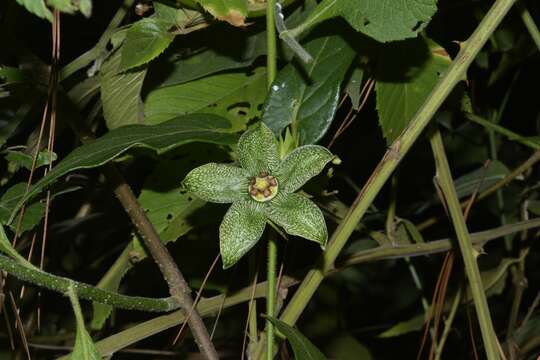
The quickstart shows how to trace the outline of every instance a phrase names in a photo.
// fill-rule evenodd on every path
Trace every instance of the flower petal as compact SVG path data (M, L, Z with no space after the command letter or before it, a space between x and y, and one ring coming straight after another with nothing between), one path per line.
M283 228L288 234L302 237L319 243L324 248L328 239L328 235L324 217L320 209L310 200L300 194L293 193L291 194L279 195L267 205L266 211L269 218L271 220Z
M202 199L206 201L218 203L230 203L239 200L248 199L249 176L248 172L241 168L232 165L212 163L208 163L194 169L188 173L182 184L191 192Z
M251 175L256 175L262 171L272 172L276 168L279 163L279 157L276 139L275 138L272 132L262 121L259 125L246 131L240 138L238 144L238 151L239 161L242 167L250 172Z
M258 242L264 231L266 224L266 217L262 210L262 205L250 200L233 203L225 215L219 229L220 239L220 251L224 269L231 267L237 262Z
M289 154L275 171L275 175L278 179L280 183L280 191L289 192L293 192L297 190L305 184L310 179L321 172L327 163L331 161L333 157L332 153L324 147L316 145L306 145L297 148Z

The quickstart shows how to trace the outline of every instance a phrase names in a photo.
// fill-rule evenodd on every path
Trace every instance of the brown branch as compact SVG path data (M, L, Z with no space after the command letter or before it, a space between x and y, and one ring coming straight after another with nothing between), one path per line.
M114 164L110 162L103 166L103 172L113 189L116 196L124 208L141 237L150 254L158 266L162 274L168 285L170 294L178 303L181 309L186 313L191 313L194 303L191 294L191 290L184 278L180 270L165 246L161 241L159 236L153 225L122 175ZM195 309L188 320L188 324L193 334L195 341L201 352L207 359L215 360L219 359L217 353L206 328L199 313ZM72 126L77 127L75 130L82 143L88 143L93 142L95 138L92 133L78 124L71 123Z

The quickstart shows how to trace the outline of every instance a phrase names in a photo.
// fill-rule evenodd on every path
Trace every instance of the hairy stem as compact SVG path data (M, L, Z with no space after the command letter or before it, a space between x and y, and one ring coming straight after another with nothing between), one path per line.
M120 308L131 310L137 310L153 312L164 312L173 310L179 307L178 302L172 297L160 299L149 298L123 295L100 289L84 283L76 282L70 279L54 275L40 270L36 268L26 266L15 260L9 258L0 254L0 269L21 280L55 291L62 293L66 293L72 283L78 296L84 299L90 300Z
M500 359L498 341L494 330L484 289L479 269L476 260L478 251L473 248L470 237L451 174L440 132L436 129L430 137L431 145L435 158L437 173L436 177L444 196L457 237L471 291L473 298L481 331L486 355L488 359Z
M337 268L326 273L325 276L329 276L349 266L382 260L426 255L445 252L452 249L452 242L449 238L424 243L393 247L387 246L361 251L345 259L337 264ZM170 314L160 316L134 326L97 342L97 348L103 356L109 355L136 342L170 328L185 321L185 312L177 311ZM220 312L223 308L227 308L256 299L264 297L267 291L267 282L256 283L255 289L252 285L231 294L221 295L206 299L202 299L196 307L201 316L212 316ZM472 244L480 246L495 239L499 239L504 235L538 227L540 227L540 218L538 218L481 232L471 234ZM280 288L289 288L299 283L295 277L283 276L280 282Z

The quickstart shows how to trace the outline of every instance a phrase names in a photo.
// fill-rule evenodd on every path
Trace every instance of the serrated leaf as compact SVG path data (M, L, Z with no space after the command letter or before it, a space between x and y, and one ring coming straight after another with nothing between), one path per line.
M327 229L324 217L320 209L309 199L299 194L294 193L288 194L279 193L274 199L270 201L265 209L267 216L275 223L281 227L289 234L294 236L298 236L319 243L323 249L326 244L328 237Z
M52 22L53 18L52 13L47 7L44 0L16 0L18 4L26 8L26 10L35 15L41 18Z
M183 182L186 189L203 200L218 203L230 203L236 201L248 199L248 191L250 174L242 168L225 164L209 163L194 169L188 173Z
M108 129L114 129L126 125L143 123L143 116L142 101L140 97L141 90L146 73L145 67L132 70L125 72L121 72L120 68L121 55L120 51L116 51L111 57L106 60L102 66L100 74L101 88L101 98L103 105L103 112Z
M177 8L173 2L166 3L158 2L153 2L154 12L157 19L164 22L170 26L175 26L179 28L183 28L195 19L196 17L201 16L200 12L186 8Z
M383 49L377 72L379 77L376 83L376 100L380 126L388 144L392 143L406 127L449 65L451 61L445 51L435 45L430 50L425 40L421 39L414 39L388 45Z
M70 153L65 159L60 162L43 178L31 187L26 197L20 201L14 211L18 209L24 202L36 195L59 178L69 172L77 169L98 167L117 157L133 147L143 147L152 149L159 153L164 152L184 144L195 142L205 142L217 144L233 144L236 138L233 134L227 133L231 125L226 119L210 114L194 114L177 118L164 123L152 126L138 125L130 125L111 131L94 142L77 148Z
M121 50L121 64L120 69L123 71L145 64L153 59L163 52L170 44L174 39L175 35L168 31L170 26L167 22L156 18L145 18L135 23L128 31Z
M331 161L334 156L331 152L322 146L314 145L306 145L295 149L286 157L275 171L275 175L280 182L280 191L289 192L293 192L297 190L305 184L310 179L321 172L326 165Z
M243 26L246 24L244 22L247 15L247 0L196 0L201 6L216 18L227 22L234 26Z
M313 56L313 61L299 70L296 64L290 63L279 72L272 86L266 102L263 108L263 122L269 126L276 136L280 136L282 130L290 124L299 137L299 145L316 143L326 132L329 127L337 109L341 82L355 55L353 49L340 36L328 36L312 40L305 45L306 50Z
M262 205L250 199L246 201L240 201L233 203L225 215L219 229L220 243L220 251L224 269L231 267L235 264L258 242L264 231L266 224L266 218L262 211Z
M296 359L309 360L327 360L323 353L318 349L299 331L293 327L280 320L270 317L266 318L282 333L283 333L291 345Z
M145 124L156 124L176 116L194 113L213 113L228 118L233 125L232 131L243 130L247 121L259 114L258 106L262 103L266 93L265 82L265 70L257 69L252 73L238 72L215 75L173 86L158 88L150 92L145 102ZM246 114L240 115L233 111L246 111ZM243 108L238 106L243 104Z
M276 169L279 163L279 157L276 140L270 129L264 123L260 123L246 132L239 138L237 150L239 161L241 166L248 171L249 175L254 176L258 174L262 171L272 172Z
M361 32L381 42L395 41L414 37L425 28L437 10L436 0L405 0L401 1L387 0L323 0L299 28L293 29L293 33L302 31L332 17L341 16L357 31Z
M69 358L71 360L101 360L102 356L99 353L93 341L85 327L84 319L75 290L74 285L69 286L68 293L76 319L77 327L74 349Z

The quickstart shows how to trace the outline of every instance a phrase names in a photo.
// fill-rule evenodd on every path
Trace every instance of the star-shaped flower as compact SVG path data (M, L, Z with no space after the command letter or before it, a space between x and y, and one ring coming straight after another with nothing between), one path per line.
M218 203L233 203L224 217L219 229L220 243L220 250L224 268L231 267L256 244L262 235L267 222L270 221L282 227L288 234L302 237L317 242L324 248L328 237L325 221L321 210L308 198L295 192L311 178L320 173L328 162L334 159L332 153L322 146L314 145L301 146L292 151L282 162L279 157L277 142L271 131L265 124L261 124L245 132L239 139L237 150L240 167L228 164L208 163L192 170L183 181L184 186L194 194L206 201Z

